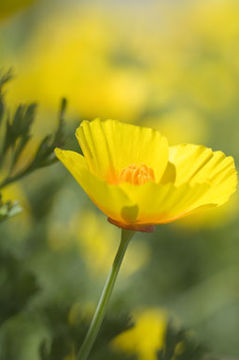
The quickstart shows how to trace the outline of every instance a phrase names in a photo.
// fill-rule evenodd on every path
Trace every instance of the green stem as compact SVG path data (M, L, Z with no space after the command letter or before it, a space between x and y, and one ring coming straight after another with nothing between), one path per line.
M121 237L121 241L116 255L109 274L104 287L99 301L89 329L84 341L78 354L77 360L86 360L88 357L99 331L105 315L107 305L111 296L116 279L125 253L130 240L135 233L132 231L122 229Z

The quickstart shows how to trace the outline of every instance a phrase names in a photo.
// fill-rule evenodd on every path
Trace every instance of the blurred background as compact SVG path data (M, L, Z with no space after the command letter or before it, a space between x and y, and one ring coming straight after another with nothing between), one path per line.
M63 96L68 100L65 129L67 136L65 148L79 150L73 133L82 119L109 118L156 128L167 136L171 145L187 142L206 145L238 159L239 105L239 0L172 0L168 1L140 0L125 1L35 0L2 0L0 4L0 68L3 72L13 68L14 78L3 91L11 114L19 103L37 102L37 116L32 128L32 138L20 161L19 167L32 157L41 138L55 129L59 102ZM0 360L74 359L75 349L73 339L81 342L116 251L120 234L119 229L108 223L61 164L57 164L37 171L20 181L5 187L2 191L3 199L19 200L24 211L0 224ZM238 197L236 193L229 203L218 209L195 215L168 225L158 226L154 234L137 234L131 244L113 295L101 338L91 359L125 359L156 360L154 343L143 348L139 346L141 339L156 326L163 328L170 317L178 326L187 327L208 350L224 359L239 358L239 248ZM126 341L123 336L132 316L134 329L138 326L141 331L126 333ZM5 167L0 164L1 178L6 172Z

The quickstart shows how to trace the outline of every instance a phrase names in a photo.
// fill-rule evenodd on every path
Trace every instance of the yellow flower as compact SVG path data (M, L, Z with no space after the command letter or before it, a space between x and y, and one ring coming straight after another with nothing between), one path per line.
M7 97L11 104L15 104L19 102L34 101L41 102L42 114L43 119L51 111L55 111L60 98L64 95L70 101L73 117L78 116L79 112L85 118L98 116L107 117L126 118L132 121L140 116L145 107L145 102L148 95L146 73L136 66L132 67L122 64L115 64L112 58L117 44L121 42L119 20L115 20L104 11L96 6L79 6L77 1L75 7L72 3L67 12L60 10L42 19L39 25L33 32L20 56L16 56L5 59L6 66L10 63L14 65L18 75L8 88ZM26 70L26 60L29 65Z
M84 155L71 151L56 149L56 154L86 192L91 199L108 217L109 221L123 228L142 231L153 231L152 225L166 223L173 221L191 213L203 207L219 206L226 202L236 188L237 178L233 157L227 157L220 151L213 152L210 148L197 145L185 144L169 147L167 140L158 131L148 128L141 127L112 120L101 121L97 119L91 122L83 121L77 130L76 135Z
M163 348L164 343L167 324L167 318L165 313L158 309L150 309L141 312L134 316L135 324L133 328L126 331L119 335L113 340L112 345L116 350L121 350L129 354L133 354L137 355L138 360L157 360L157 351Z

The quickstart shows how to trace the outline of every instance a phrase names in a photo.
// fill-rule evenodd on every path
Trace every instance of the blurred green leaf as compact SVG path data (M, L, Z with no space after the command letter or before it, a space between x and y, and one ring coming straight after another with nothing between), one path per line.
M29 166L29 169L33 170L38 168L50 165L56 161L57 161L57 159L54 153L54 149L58 146L62 146L64 143L65 138L64 133L64 116L67 104L67 102L65 98L63 98L61 102L59 114L58 119L58 126L54 134L52 135L47 135L41 142L38 148L34 158L32 162Z
M78 352L87 332L89 325L89 318L87 321L82 308L82 312L78 311L77 319L74 324L70 324L69 319L69 308L61 308L58 306L53 305L47 307L44 312L44 315L48 324L49 331L51 334L51 340L47 339L42 342L40 350L42 360L62 360L66 356L72 356ZM114 352L109 345L110 341L117 335L123 331L127 330L129 326L128 316L124 316L118 317L107 317L91 353L91 360L123 360L121 359L129 360L133 360L136 358L125 355L125 356Z
M3 86L10 81L13 77L13 73L11 69L8 70L8 71L2 74L1 72L0 75L0 90L2 93Z
M1 196L1 192L0 194L0 222L4 221L5 220L10 217L14 216L18 214L23 210L17 201L13 202L11 201L3 202Z
M111 360L115 359L116 360L120 359L129 360L136 360L136 357L134 355L126 354L119 353L114 351L109 345L112 340L118 335L123 332L127 330L133 325L130 320L130 316L124 313L123 313L118 316L107 316L103 324L102 328L93 348L91 354L92 360L102 360L107 359Z
M36 106L35 104L28 105L30 106L19 105L15 112L12 120L8 117L6 121L6 130L4 142L2 151L4 155L10 147L15 148L15 151L13 159L13 165L15 165L20 154L20 150L19 149L23 150L30 138L30 130L35 116ZM19 139L19 144L18 142Z
M0 329L0 360L40 360L39 348L44 338L47 338L48 334L44 323L37 313L35 315L34 311L26 311L18 314L8 319Z
M173 322L169 322L167 328L164 348L158 353L158 360L184 360L188 359L193 360L202 360L206 353L206 348L197 341L190 333L190 331L174 327L172 323Z
M14 315L23 309L27 304L29 300L39 289L39 288L34 275L30 271L25 269L24 260L19 260L11 254L0 253L0 324L10 317Z
M55 132L44 137L40 143L36 152L32 157L28 164L22 169L18 171L17 167L19 159L24 149L25 149L31 138L31 128L35 119L36 111L36 104L24 105L19 105L16 110L13 116L11 117L4 100L4 95L1 88L12 78L11 72L8 72L0 78L0 123L2 130L1 140L2 144L0 148L0 167L2 167L5 161L7 164L7 175L0 185L0 189L11 183L16 181L38 169L43 167L48 166L57 161L54 151L55 147L63 145L65 140L64 129L64 116L67 104L66 99L62 99L58 118L58 125ZM9 156L11 159L9 162Z

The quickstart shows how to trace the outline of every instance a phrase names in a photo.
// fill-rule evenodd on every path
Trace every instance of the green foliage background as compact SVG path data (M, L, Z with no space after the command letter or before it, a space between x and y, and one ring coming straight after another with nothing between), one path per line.
M157 23L154 17L154 1L118 5L114 2L82 2L79 6L87 29L91 29L95 19L116 19L115 28L110 37L96 31L77 41L73 50L65 58L78 59L78 51L88 53L86 61L79 60L79 74L72 68L72 89L63 90L65 73L58 73L65 65L57 55L64 57L64 47L55 55L53 68L42 56L48 51L39 40L39 28L50 27L49 12L56 22L53 27L69 35L68 23L62 25L62 12L69 20L76 3L55 0L49 5L47 1L39 1L19 13L19 6L0 21L0 66L2 70L0 85L0 189L1 193L0 208L0 360L72 360L83 339L106 275L104 271L94 270L94 254L88 254L81 242L84 236L85 212L104 222L104 216L98 211L63 167L57 163L53 152L55 145L80 151L73 135L82 118L118 116L121 120L155 126L182 142L195 141L222 150L238 159L239 104L238 99L238 50L235 14L239 15L237 2L214 1L213 11L202 5L198 5L208 16L210 26L204 23L206 16L198 20L199 26L185 44L181 39L188 36L186 21L179 32L171 27L173 22L166 19L181 11L188 20L193 12L188 1L182 1L179 7L173 0L169 9L159 8L166 20ZM131 314L135 309L160 308L168 311L169 319L164 349L159 351L157 357L161 360L231 360L239 358L239 302L238 259L239 249L238 198L234 196L233 204L214 217L210 214L192 222L159 226L153 235L138 234L133 241L147 247L148 258L135 272L120 275L107 316L90 358L97 360L137 359L136 355L117 352L110 346L111 340L118 334L133 326ZM108 87L107 78L118 79L118 72L130 78L122 90L120 79L112 109L105 99L104 87ZM129 88L134 82L137 100L141 79L147 92L137 109ZM175 86L171 79L176 63L180 72L189 76ZM143 40L142 36L142 13L145 9L146 19L154 19ZM174 354L178 342L184 342L183 354ZM170 65L163 80L164 61ZM113 234L116 247L119 233L115 228ZM64 68L69 78L71 62ZM156 47L165 56L157 59ZM94 99L94 91L98 91L99 105ZM56 108L65 95L68 101L67 112L65 100ZM174 124L176 135L166 126ZM42 79L47 73L49 83L45 84ZM83 88L77 86L77 82L85 81ZM122 101L121 92L126 92L126 100ZM100 59L105 57L108 61L102 65ZM133 116L128 119L123 117L129 112ZM175 51L165 52L171 45ZM107 74L97 76L96 70ZM184 56L178 57L179 47ZM225 6L224 17L219 16ZM91 81L91 70L96 79ZM13 72L6 72L13 65ZM88 76L80 78L85 71ZM171 121L174 114L177 121ZM185 123L185 117L191 114ZM56 25L60 17L60 25ZM36 66L36 58L40 59Z

